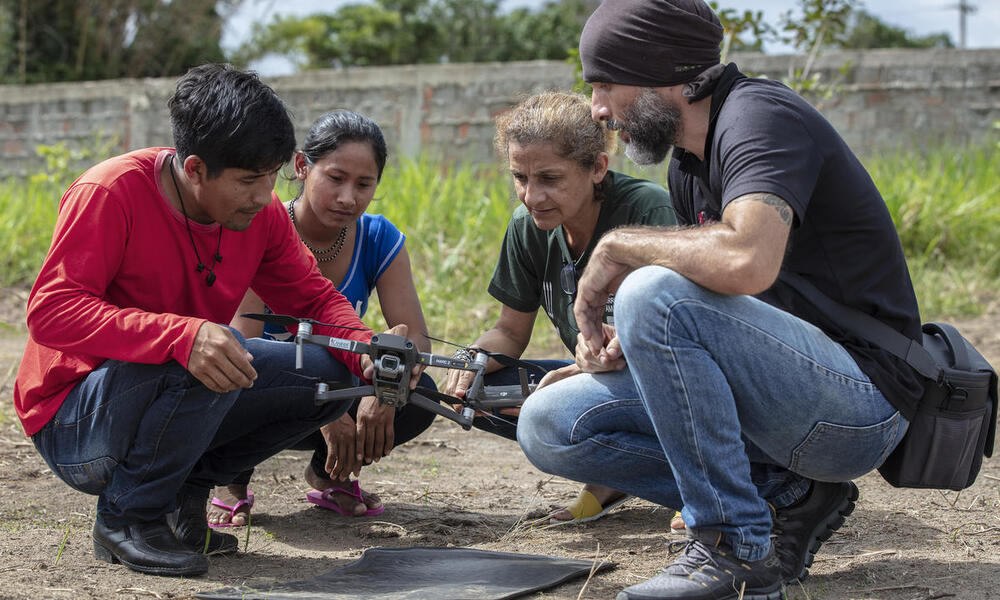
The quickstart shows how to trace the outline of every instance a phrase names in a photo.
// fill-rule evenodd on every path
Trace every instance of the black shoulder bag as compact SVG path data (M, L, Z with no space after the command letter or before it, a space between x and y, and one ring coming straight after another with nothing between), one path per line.
M922 325L923 343L919 344L870 315L832 300L811 283L797 274L783 272L779 278L848 330L904 361L927 379L925 391L903 439L878 470L884 479L894 487L929 488L960 490L973 484L980 470L983 458L992 456L997 423L998 385L996 372L980 353L951 325L931 322Z

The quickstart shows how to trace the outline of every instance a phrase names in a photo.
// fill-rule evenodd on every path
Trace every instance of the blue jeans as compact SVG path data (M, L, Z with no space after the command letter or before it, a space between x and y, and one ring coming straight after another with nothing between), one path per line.
M627 276L615 296L615 323L628 366L625 371L574 376L530 395L519 416L518 439L528 459L540 469L571 479L608 486L671 508L682 507L688 528L720 531L741 560L760 560L770 548L771 519L768 501L777 507L788 506L807 493L812 480L845 481L879 467L901 438L909 424L866 377L846 350L809 323L751 297L718 295L664 267L644 267Z
M351 404L350 399L318 406L314 404L315 382L294 372L295 345L258 339L246 340L235 334L254 357L252 363L258 375L253 387L222 394L212 392L175 361L157 366L109 360L92 372L71 391L53 419L33 437L34 444L55 474L76 490L98 496L98 518L109 527L154 520L175 509L178 493L206 497L213 486L231 481L235 476L295 443L325 424L339 417ZM304 346L306 374L349 383L352 374L319 345Z

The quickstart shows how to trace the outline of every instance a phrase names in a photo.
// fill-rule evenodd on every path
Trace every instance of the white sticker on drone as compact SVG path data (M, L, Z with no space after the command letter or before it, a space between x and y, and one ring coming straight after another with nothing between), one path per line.
M340 339L336 338L331 338L328 344L330 347L346 351L350 351L351 349L352 342L349 340Z

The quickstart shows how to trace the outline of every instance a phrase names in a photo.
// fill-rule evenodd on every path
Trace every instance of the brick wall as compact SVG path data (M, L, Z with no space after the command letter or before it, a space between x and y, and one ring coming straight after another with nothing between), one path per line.
M562 62L537 61L520 63L454 64L315 71L267 80L292 108L300 140L316 116L335 107L351 108L374 118L385 130L392 153L413 156L423 153L447 160L492 161L493 118L523 94L550 89L568 89L574 82L572 67ZM832 98L813 100L856 151L862 154L891 147L982 140L992 135L991 124L1000 118L1000 50L891 50L822 54L814 67L825 82L839 81L838 91ZM75 147L93 147L97 138L116 138L121 151L153 145L170 145L171 139L165 104L176 82L172 79L147 79L0 87L0 176L30 174L45 167L34 148L63 141ZM745 54L731 57L747 72L779 78L805 62L804 56Z

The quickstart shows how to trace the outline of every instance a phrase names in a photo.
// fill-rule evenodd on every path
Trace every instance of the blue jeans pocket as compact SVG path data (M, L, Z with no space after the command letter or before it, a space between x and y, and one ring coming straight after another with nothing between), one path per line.
M68 464L56 464L57 475L70 486L79 491L93 495L98 495L102 492L109 481L114 468L118 465L118 461L111 457L105 456L84 463Z
M844 481L853 479L871 471L881 465L895 446L900 434L901 417L898 411L887 419L873 425L857 427L820 421L812 429L804 440L792 452L789 470L812 479L827 481Z

